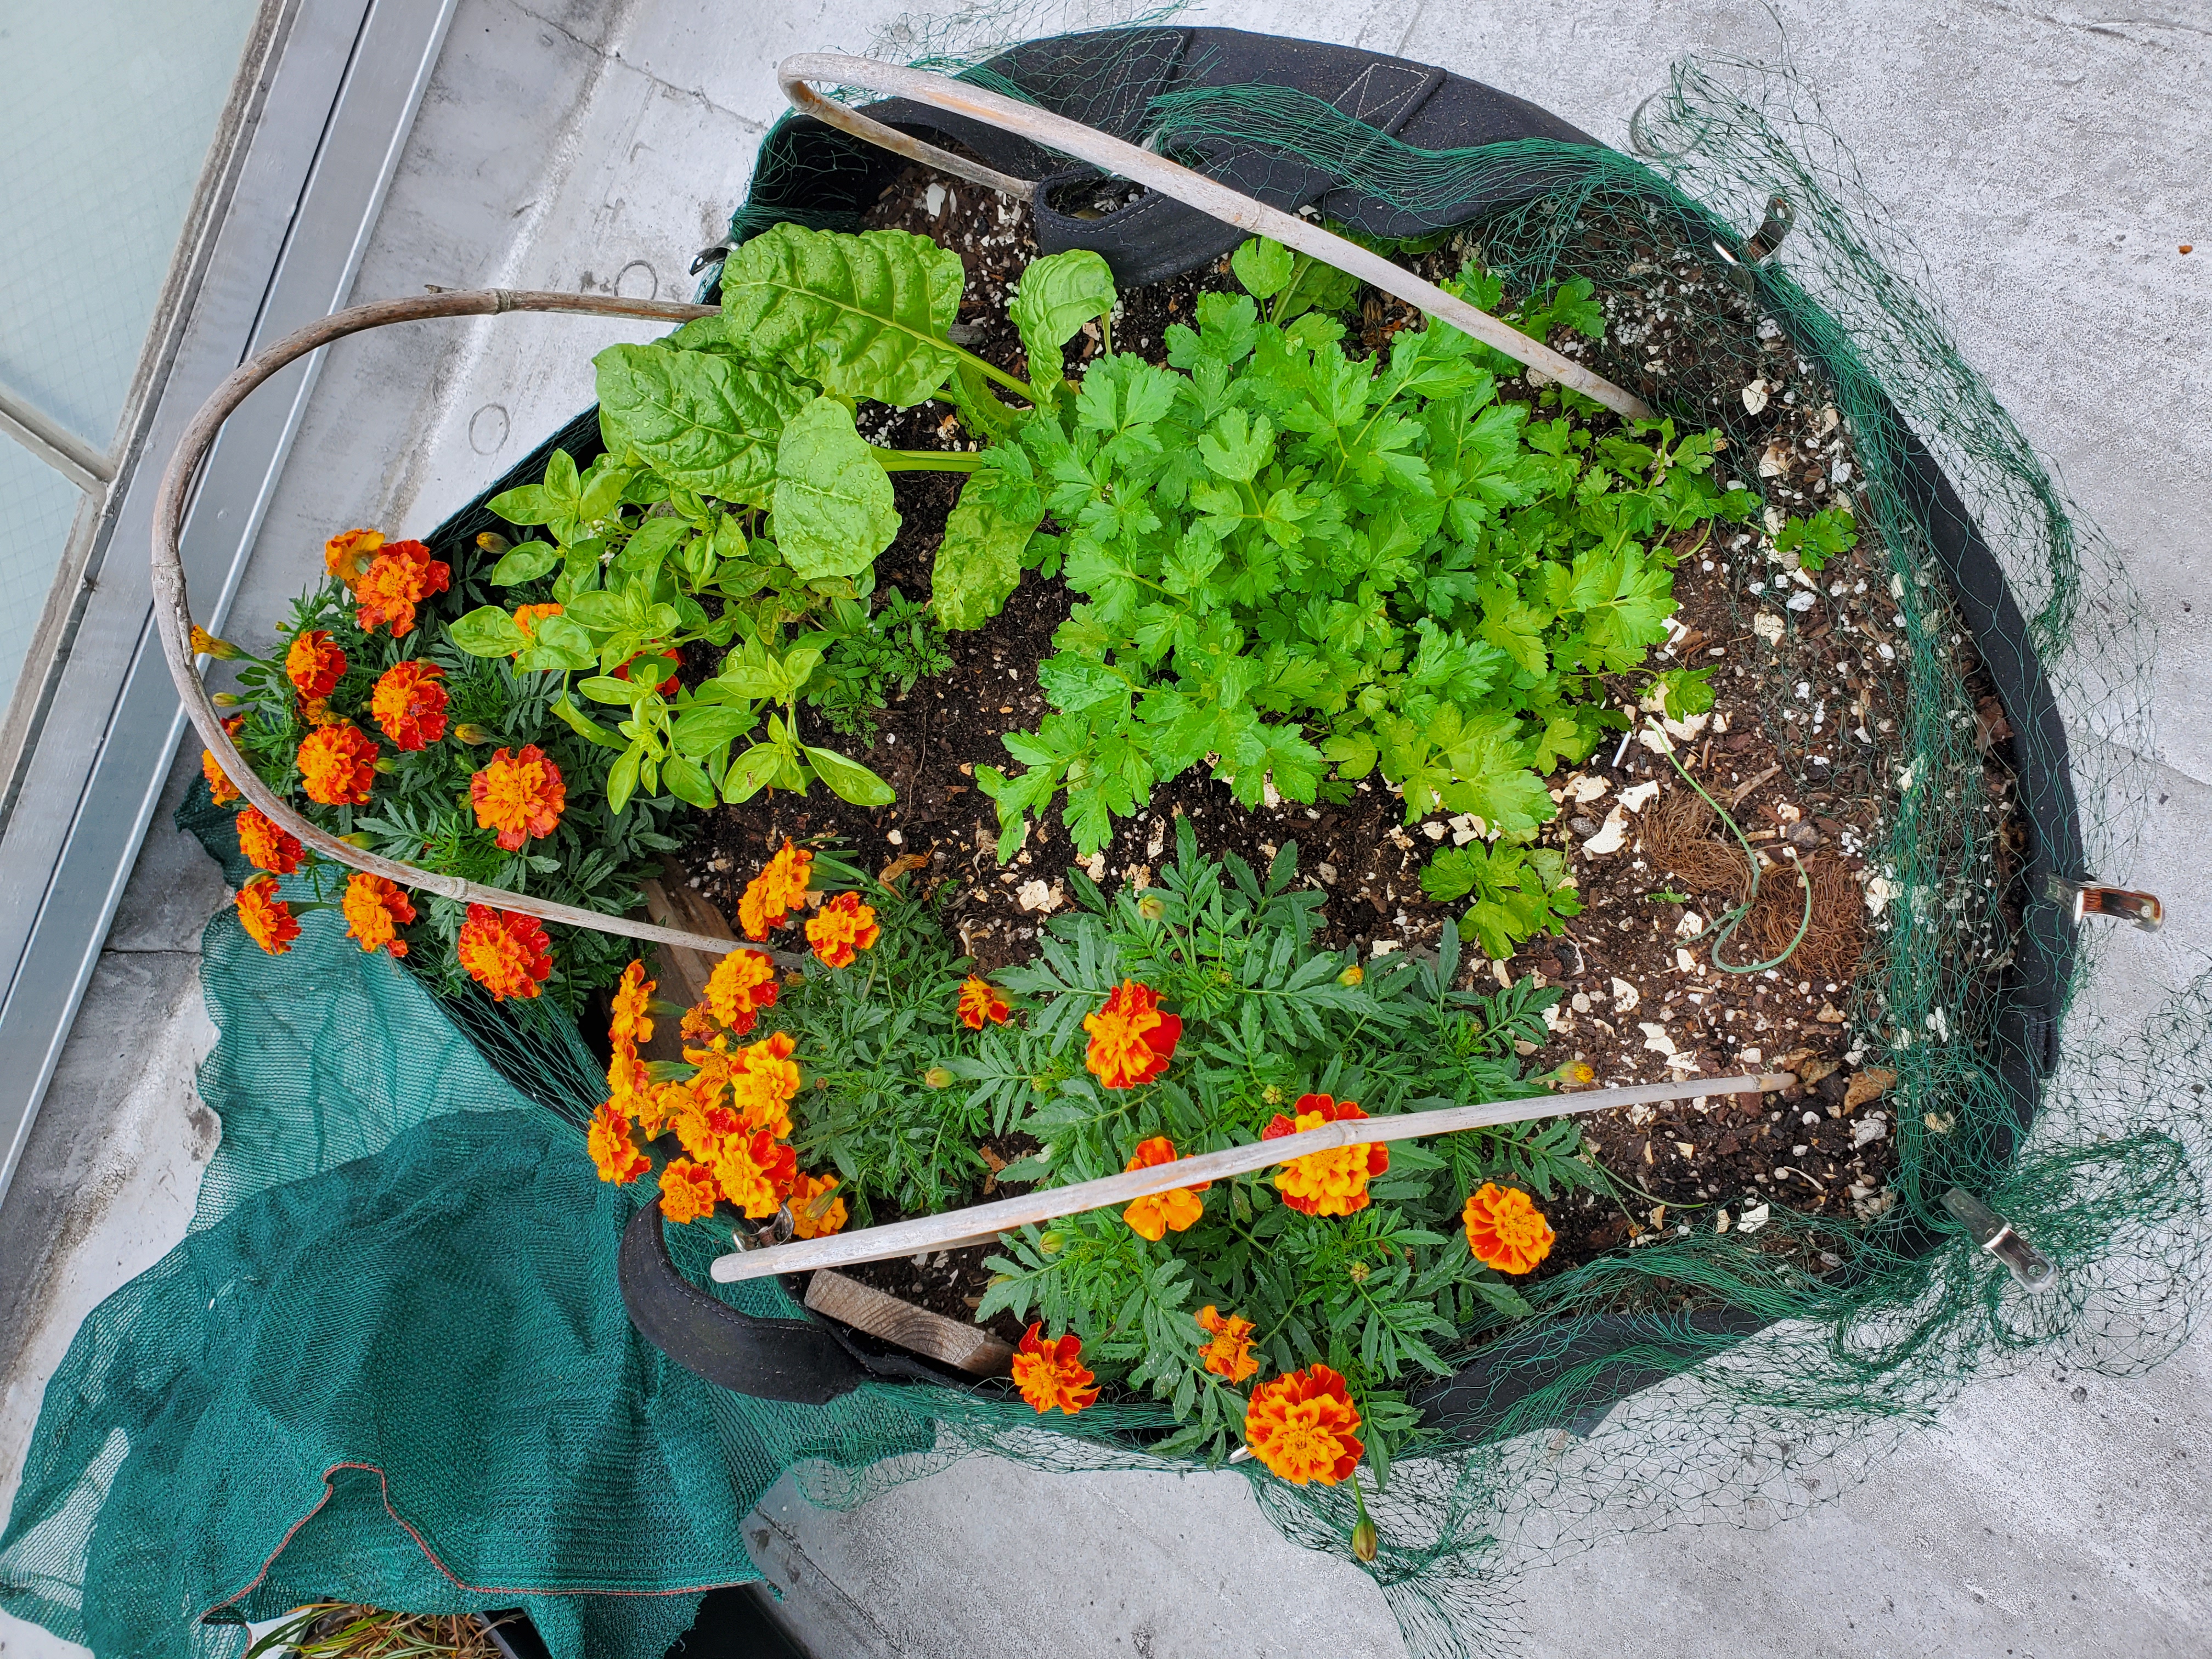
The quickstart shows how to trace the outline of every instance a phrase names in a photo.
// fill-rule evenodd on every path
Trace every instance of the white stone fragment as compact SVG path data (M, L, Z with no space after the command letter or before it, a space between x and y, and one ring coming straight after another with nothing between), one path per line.
M1447 832L1447 825L1439 820L1426 820L1419 826L1422 833L1432 842L1442 842Z
M1677 936L1686 938L1697 938L1705 930L1705 921L1700 914L1694 911L1686 911L1674 930Z
M1886 877L1876 876L1868 881L1864 892L1865 901L1870 915L1879 916L1887 904L1903 896L1904 890L1900 884Z
M1770 1218L1770 1206L1763 1201L1760 1205L1742 1210L1737 1224L1739 1231L1746 1234L1756 1232L1766 1224Z
M1621 806L1615 804L1599 831L1583 842L1583 851L1587 855L1603 856L1620 851L1626 845L1627 836L1626 814Z
M1854 1121L1852 1125L1853 1147L1859 1147L1886 1138L1887 1132L1886 1115L1876 1112Z
M1675 951L1675 962L1678 971L1686 974L1698 973L1698 964L1688 950L1678 946Z
M1018 905L1023 911L1049 915L1065 902L1064 894L1056 884L1049 884L1042 878L1033 878L1018 887L1016 896Z
M1778 644L1784 632L1784 624L1781 617L1771 611L1762 611L1752 621L1752 630L1755 635L1770 645Z

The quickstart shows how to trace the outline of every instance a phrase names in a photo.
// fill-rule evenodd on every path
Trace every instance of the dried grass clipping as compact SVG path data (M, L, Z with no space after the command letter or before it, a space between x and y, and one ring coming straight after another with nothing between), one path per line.
M1787 966L1808 975L1838 982L1856 970L1864 945L1864 908L1859 887L1838 859L1831 853L1815 852L1802 863L1812 888L1812 916L1802 943L1790 956ZM1805 916L1803 887L1790 863L1781 862L1762 874L1759 897L1741 931L1757 950L1759 960L1769 959L1788 949Z
M1644 854L1658 866L1697 895L1726 895L1731 903L1741 903L1747 887L1747 867L1741 848L1716 836L1719 821L1711 806L1692 788L1677 787L1667 789L1642 815L1642 835Z
M246 1659L497 1659L499 1650L475 1615L428 1615L406 1613L340 1602L318 1602L295 1608L280 1625L257 1642Z

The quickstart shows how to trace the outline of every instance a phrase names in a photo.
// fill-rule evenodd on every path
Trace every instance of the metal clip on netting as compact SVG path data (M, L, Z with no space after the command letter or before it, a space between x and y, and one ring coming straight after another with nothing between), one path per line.
M841 54L810 53L789 56L777 66L778 80L793 108L884 149L1026 202L1034 200L1040 185L940 149L813 91L808 81L851 86L898 95L1013 132L1139 184L1254 234L1265 236L1347 273L1491 346L1627 418L1650 419L1654 412L1642 399L1581 364L1373 252L1306 219L1272 208L1202 173L1077 121L946 76Z
M2051 1288L2057 1277L2055 1264L2014 1231L2010 1223L1961 1188L1954 1188L1946 1192L1942 1200L1947 1211L1964 1225L1982 1249L2002 1261L2017 1283L2032 1292Z
M2078 925L2087 915L2129 921L2143 931L2156 932L2162 928L2163 907L2157 896L2149 893L2086 883L2077 883L2053 875L2046 878L2045 897L2068 908L2072 921Z

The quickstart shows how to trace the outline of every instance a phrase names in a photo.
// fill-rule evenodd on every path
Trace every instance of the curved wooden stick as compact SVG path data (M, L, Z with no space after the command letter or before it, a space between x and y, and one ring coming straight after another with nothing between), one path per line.
M179 540L193 483L225 420L255 388L294 361L348 335L396 323L447 317L527 312L635 317L675 322L715 313L716 307L552 292L492 289L441 293L348 307L295 331L249 358L213 392L190 422L162 477L153 517L152 542L155 618L166 659L191 722L226 775L256 807L323 857L420 890L618 936L695 949L718 958L739 946L730 939L611 916L428 871L380 856L331 835L301 817L247 764L230 738L198 672L190 641L191 620ZM801 960L787 952L767 951L787 967Z
M808 1241L799 1241L723 1255L710 1265L714 1280L727 1283L886 1259L981 1243L1018 1227L1103 1208L1343 1147L1419 1138L1697 1096L1772 1091L1795 1082L1794 1073L1782 1073L1621 1087L1333 1122L1311 1130L1060 1188L1047 1188L999 1201Z
M793 107L870 143L1025 200L1033 199L1036 185L946 153L813 91L807 81L837 82L898 95L1014 132L1159 191L1235 227L1275 240L1350 274L1485 343L1624 416L1647 420L1655 413L1642 399L1583 366L1376 254L1307 220L1266 205L1191 169L1080 123L946 76L842 54L805 53L788 57L777 66L778 81Z

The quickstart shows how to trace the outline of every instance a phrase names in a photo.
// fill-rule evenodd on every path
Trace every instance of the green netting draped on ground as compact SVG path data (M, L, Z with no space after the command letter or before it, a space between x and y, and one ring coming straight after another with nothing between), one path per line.
M1462 232L1516 290L1580 274L1614 293L1638 286L1710 333L1702 375L1658 397L1688 422L1741 428L1748 351L1765 318L1821 360L1856 445L1859 500L1887 561L1915 700L1894 758L1908 779L1880 859L1895 890L1850 1009L1855 1041L1898 1073L1894 1200L1856 1225L1781 1213L1769 1224L1804 1248L1778 1255L1740 1232L1681 1235L1547 1279L1529 1292L1545 1315L1494 1359L1480 1429L1401 1462L1378 1499L1376 1577L1415 1655L1481 1654L1509 1644L1510 1574L1623 1530L1700 1517L1773 1518L1832 1495L1972 1379L2036 1358L2118 1372L2158 1360L2185 1334L2205 1258L2208 1157L2203 1106L2212 992L2199 981L2152 1011L2146 981L2185 980L2138 936L2072 940L2048 894L2030 890L2012 1002L1986 994L1966 966L2002 931L1984 760L1956 659L1976 600L1946 576L1962 514L1976 525L2014 601L2013 666L2046 686L2056 720L2016 723L2014 757L2056 875L2126 878L2148 738L2148 636L2119 567L1950 341L1911 249L1888 230L1797 82L1744 64L1686 64L1637 117L1638 158L1550 143L1416 152L1302 95L1249 86L1174 94L1151 112L1169 151L1231 137L1412 211L1433 211L1504 175L1523 188ZM817 1502L846 1504L980 1450L1045 1469L1182 1468L1143 1450L1164 1410L1108 1407L1048 1428L1004 1388L869 1387L818 1409L739 1398L670 1364L629 1329L614 1284L614 1250L635 1199L594 1180L574 1127L595 1103L598 1068L573 1032L489 1004L448 1008L391 960L350 949L331 912L313 912L289 957L264 957L224 914L209 929L205 985L223 1038L202 1085L225 1130L191 1237L91 1317L52 1384L0 1560L0 1604L108 1655L222 1651L239 1636L196 1621L333 1594L429 1612L526 1603L562 1654L653 1655L685 1623L699 1587L752 1578L738 1517L787 1468ZM2060 1265L2055 1288L2031 1296L1958 1229L1940 1202L1954 1185L1981 1197ZM1351 1491L1294 1488L1239 1464L1286 1537L1349 1559ZM1656 240L1735 251L1778 194L1796 225L1746 293L1719 251L1693 283L1650 254ZM745 1286L737 1306L793 1313L774 1287ZM1608 374L1632 368L1617 341L1590 356ZM1806 1249L1830 1251L1841 1270L1807 1272ZM790 216L755 202L739 228ZM1957 497L1929 493L1928 459Z

